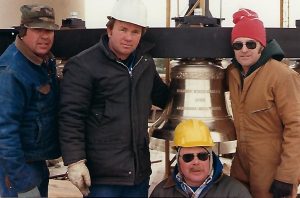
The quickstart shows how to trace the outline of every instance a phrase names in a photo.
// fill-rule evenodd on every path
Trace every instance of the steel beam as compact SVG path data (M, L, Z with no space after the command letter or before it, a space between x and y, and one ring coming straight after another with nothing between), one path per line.
M231 28L216 27L198 28L196 27L192 28L149 28L144 36L144 39L155 43L156 45L151 52L154 58L185 58L189 57L208 58L229 58L233 57L230 41ZM105 33L106 29L70 29L68 30L59 30L55 32L55 41L52 51L56 57L65 58L67 59L84 50L98 42L101 35ZM284 51L287 58L300 58L300 28L267 28L267 40L276 39ZM14 37L11 33L15 30L2 30L0 32L0 55L10 42L12 42Z

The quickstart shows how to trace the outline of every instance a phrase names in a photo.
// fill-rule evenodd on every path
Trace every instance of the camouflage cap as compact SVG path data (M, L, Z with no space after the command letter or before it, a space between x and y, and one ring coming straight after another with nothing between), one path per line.
M22 14L21 19L21 25L23 25L28 28L40 28L50 30L55 30L59 29L59 25L55 24L55 20L54 9L48 6L44 5L32 4L34 5L25 5L21 6L20 10Z

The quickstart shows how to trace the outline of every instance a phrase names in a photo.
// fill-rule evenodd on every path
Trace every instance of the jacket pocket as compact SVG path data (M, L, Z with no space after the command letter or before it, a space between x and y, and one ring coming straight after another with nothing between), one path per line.
M97 124L96 125L96 126L101 128L102 127L108 126L107 125L108 123L112 121L111 120L101 112L98 113L97 111L93 116L94 116Z
M253 102L248 102L247 109L248 113L254 115L254 114L267 113L271 111L275 106L274 102L271 100L261 99Z
M38 111L44 113L53 111L56 107L57 105L57 98L54 91L53 92L52 88L50 84L46 84L38 86L35 89L35 94L31 100L35 102L34 106L35 105Z
M264 107L257 109L255 109L249 112L252 114L261 112L265 112L271 109L273 106L266 106L268 107Z
M36 120L37 128L37 132L35 133L37 133L35 138L35 142L38 143L41 141L41 134L43 130L43 126L41 121L38 117Z
M103 115L102 113L94 113L94 115L98 123L98 126L100 126L102 121Z

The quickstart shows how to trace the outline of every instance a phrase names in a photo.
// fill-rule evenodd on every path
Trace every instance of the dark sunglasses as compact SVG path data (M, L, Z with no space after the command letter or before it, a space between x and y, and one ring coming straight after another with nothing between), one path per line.
M198 159L202 161L206 161L209 157L210 155L211 154L206 152L202 152L200 153L190 153L184 154L181 156L179 157L183 157L182 158L185 163L189 163L189 162L193 161L193 160L195 156L196 155Z
M248 49L255 49L257 47L257 43L254 41L248 41L244 43L242 42L236 42L232 44L233 49L236 50L240 50L242 49L244 44L245 44Z

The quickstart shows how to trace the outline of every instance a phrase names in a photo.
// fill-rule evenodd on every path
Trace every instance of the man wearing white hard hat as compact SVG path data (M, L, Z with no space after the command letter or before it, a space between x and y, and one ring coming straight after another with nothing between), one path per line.
M206 125L206 124L199 120L192 119L188 120L184 120L175 128L174 137L174 144L177 151L176 160L177 158L177 163L171 176L158 184L154 189L150 197L152 198L157 197L184 197L199 198L197 197L206 198L219 198L223 197L230 198L252 198L247 188L237 180L224 174L223 171L223 167L219 159L212 150L214 143L211 136L210 131Z
M147 197L151 170L148 129L148 118L152 104L164 108L169 98L169 90L157 73L153 59L148 52L154 45L141 40L147 26L146 6L139 0L118 0L115 5L107 23L107 34L102 36L100 42L70 59L65 66L63 79L61 83L60 136L64 164L68 166L68 176L71 182L81 191L84 196L95 197Z

